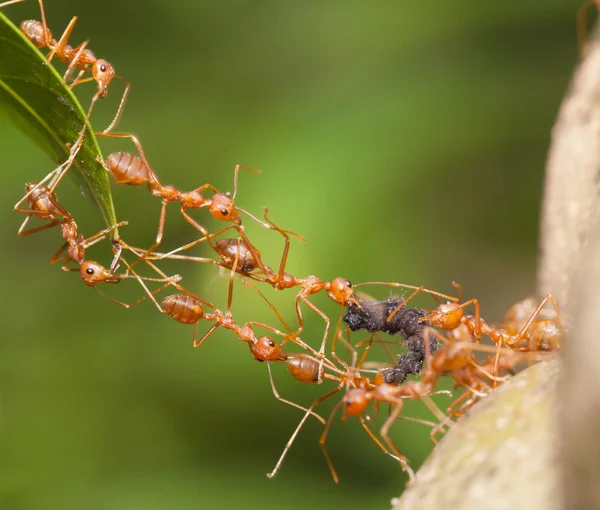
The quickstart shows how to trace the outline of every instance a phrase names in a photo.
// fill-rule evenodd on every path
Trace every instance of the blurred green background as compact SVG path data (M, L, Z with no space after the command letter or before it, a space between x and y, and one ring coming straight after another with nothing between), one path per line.
M307 242L294 241L288 267L294 275L346 276L356 283L368 280L398 281L452 293L451 281L461 282L466 297L479 297L484 317L494 322L515 299L533 293L543 170L553 120L578 57L574 16L580 0L550 0L490 2L342 1L94 1L49 0L46 5L50 27L57 36L73 15L80 16L71 43L91 39L90 47L134 84L119 130L136 132L162 181L188 190L207 182L229 191L236 163L264 170L260 176L242 172L237 203L258 215L267 204L274 222L305 235ZM10 212L27 182L40 180L54 165L13 125L1 124L3 173L0 259L4 272L0 297L3 320L0 363L0 509L29 509L298 508L317 507L386 508L406 480L395 462L377 449L355 420L334 421L327 445L342 482L334 486L317 443L322 426L309 419L275 480L266 478L302 413L274 399L266 370L231 333L219 331L197 351L191 348L192 329L159 314L149 302L125 311L83 285L75 273L67 274L47 263L61 243L57 229L23 239L15 235L22 218ZM160 205L141 188L114 189L118 217L131 223L121 233L130 243L152 244ZM165 263L165 270L184 274L186 286L224 308L227 282L208 266ZM394 439L416 469L432 448L428 428L400 421L394 425ZM98 212L66 180L58 194L87 236L103 227ZM256 293L237 284L233 312L238 323L255 320L282 327ZM306 406L331 387L305 387L290 377L283 366L272 366L281 395ZM247 222L249 235L270 265L276 265L283 245L281 236ZM172 248L195 237L172 205L163 246ZM113 115L123 85L116 82L92 116L96 129L103 129ZM15 22L40 16L35 1L4 9ZM293 292L269 293L294 328ZM323 321L307 311L306 341L317 347L323 329ZM124 282L110 294L131 301L142 291L134 282ZM100 141L105 152L135 149L126 141ZM406 415L432 418L422 403L407 404ZM98 245L92 255L106 264L111 257L107 245ZM335 319L339 311L320 296L313 300ZM194 216L212 229L218 227L203 210ZM395 291L384 288L364 289L380 299ZM94 87L76 89L85 106ZM368 359L389 362L380 350ZM320 409L326 417L337 397ZM204 247L195 253L211 256Z

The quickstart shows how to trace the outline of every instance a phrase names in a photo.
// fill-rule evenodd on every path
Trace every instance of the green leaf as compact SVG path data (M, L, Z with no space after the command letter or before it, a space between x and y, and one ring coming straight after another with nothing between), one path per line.
M72 145L77 139L86 119L86 114L70 89L63 83L62 78L52 65L45 65L45 56L0 12L0 110L4 110L23 132L34 140L53 160L57 166L66 160L70 154L66 144ZM92 198L99 208L108 227L117 223L107 173L97 159L101 154L99 145L89 122L82 146L68 174L76 179L83 194Z

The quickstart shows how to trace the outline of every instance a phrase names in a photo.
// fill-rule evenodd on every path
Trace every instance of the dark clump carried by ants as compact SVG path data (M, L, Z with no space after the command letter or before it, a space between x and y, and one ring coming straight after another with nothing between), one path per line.
M370 333L379 332L402 336L406 341L408 352L400 356L397 363L393 368L381 371L385 383L402 383L408 375L420 373L425 356L425 342L424 337L427 324L427 311L423 309L406 307L404 299L397 297L392 297L386 300L381 301L361 300L358 305L350 304L343 319L352 331L363 329ZM433 353L437 348L437 340L431 339L430 348Z

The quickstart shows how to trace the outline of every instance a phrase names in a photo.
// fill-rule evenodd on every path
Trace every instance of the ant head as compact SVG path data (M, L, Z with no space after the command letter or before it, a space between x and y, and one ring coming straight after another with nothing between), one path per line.
M80 275L85 284L89 286L94 286L101 283L118 283L121 279L110 271L95 261L87 260L80 265Z
M431 321L432 325L438 324L441 328L451 330L457 328L461 323L462 319L464 316L464 308L460 308L459 304L453 302L449 302L444 304L439 305L437 309L431 314Z
M344 416L348 417L351 416L358 416L364 412L369 402L367 391L361 388L355 388L349 390L343 398Z
M102 98L105 98L107 94L107 88L109 84L114 77L115 73L113 66L105 60L101 59L97 59L94 63L92 67L92 72L94 79L98 84L98 89L102 90L101 95Z
M283 362L287 360L287 355L281 350L279 345L269 338L265 336L257 339L255 343L249 345L251 351L255 359L259 361L270 361Z
M328 287L327 292L330 298L338 304L346 306L351 303L359 306L358 302L354 296L353 286L350 281L340 277L338 277L331 281Z
M212 198L209 206L209 210L212 216L223 221L231 221L239 225L241 224L241 219L237 212L234 201L229 194L223 193L216 193Z

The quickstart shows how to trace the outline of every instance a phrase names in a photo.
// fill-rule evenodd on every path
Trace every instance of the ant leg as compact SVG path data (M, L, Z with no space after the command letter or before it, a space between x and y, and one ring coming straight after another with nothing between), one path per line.
M84 242L84 246L86 249L92 246L98 242L106 238L110 233L114 231L119 227L128 225L128 221L123 221L115 224L100 231L88 238Z
M161 291L170 285L170 283L167 283L154 291L150 291L140 280L140 283L144 288L149 295L145 296L130 304L124 303L112 297L107 295L98 289L98 287L94 287L97 292L102 296L107 299L118 304L124 308L129 309L142 302L150 297L153 302L158 306L159 306L154 297L154 295ZM64 270L70 271L74 270L77 271L77 269L70 268L66 269L63 267ZM162 308L158 307L162 314L163 313Z
M361 362L357 364L358 355L356 349L351 345L349 341L345 339L339 328L340 323L338 321L333 337L330 353L334 360L338 362L346 371L350 371L350 366L355 367L357 371L362 364L371 345L366 348L361 358ZM345 346L348 353L352 352L352 361L348 363L340 358L336 353L336 346L338 338Z
M273 478L280 469L284 459L287 453L291 447L297 435L309 416L311 411L322 402L339 392L343 386L338 386L338 387L326 394L320 397L312 403L292 434L285 447L273 470L267 474L267 478Z
M296 312L298 317L299 325L299 329L296 331L295 336L299 335L299 334L303 329L303 321L301 309L300 305L300 301L302 301L312 310L316 313L324 320L326 325L324 334L322 342L317 355L318 358L323 359L325 356L325 348L329 331L330 325L330 320L327 315L318 308L313 304L303 295L299 293L296 298Z
M179 280L174 280L174 277L168 277L163 271L150 261L146 260L145 263L153 269L158 274L163 278L154 280L156 281L165 281L170 280L169 285L173 286L181 292L189 296L205 305L214 311L216 308L213 304L201 297L191 292L176 282ZM123 248L127 249L139 257L143 249L133 248L121 239L119 241Z
M72 84L75 83L79 84L82 77L85 73L86 71L82 68L76 77L72 82ZM63 81L66 83L69 77L69 76L71 69L68 68L64 75L63 76ZM71 83L68 87L72 89L71 85Z
M234 171L234 189L232 199L236 200L235 199L237 193L238 185L238 179L239 171L240 169L244 169L252 172L258 174L259 174L263 173L259 170L238 164L238 165L235 166Z
M451 283L453 287L457 289L457 302L463 301L462 300L462 286L460 283L453 281Z
M206 228L201 225L188 214L184 209L180 209L181 214L188 223L203 234L204 237L200 239L186 245L175 251L169 253L176 253L177 251L186 250L206 240L214 251L216 251L216 247L212 241L212 237L220 234L228 230L235 229L236 231L239 227L236 225L230 225L218 231L211 235ZM239 245L238 250L239 252Z
M48 55L46 59L46 65L50 64L54 56L58 54L60 56L63 49L64 49L77 21L77 16L74 16L69 23L58 41L54 46L51 51ZM43 9L42 2L40 1L40 5L42 11ZM68 67L71 67L72 62ZM87 44L87 40L86 42L83 44ZM42 22L45 23L45 20ZM50 47L50 45L47 46Z
M408 302L419 293L427 288L423 286L419 286L406 300L402 299L402 300L398 305L388 316L386 320L387 322L391 321L397 312L403 308L405 308Z
M389 430L393 422L397 419L401 412L404 404L403 400L399 400L396 404L396 406L394 410L386 420L380 431L382 437L389 448L397 458L402 468L409 476L409 483L414 483L415 479L414 471L410 468L407 458L399 452L389 436Z
M322 451L333 478L335 484L339 483L339 479L328 452L325 445L326 439L334 417L336 413L343 401L339 401L334 407L331 412L324 429L320 437L319 442Z
M306 408L288 400L282 398L279 394L276 388L273 377L269 361L266 361L272 390L275 397L282 402L296 408L309 413L319 420L323 425L326 425L326 421L319 415L313 411Z
M66 242L59 248L59 249L51 259L49 264L54 264L64 258L64 256L61 256L65 250L66 250L70 243ZM71 260L67 261L70 262L70 261Z
M9 0L0 4L0 9L1 9L7 6L25 1L26 0Z
M402 284L394 282L364 282L353 286L356 288L367 285L382 285L394 287L404 288L411 289L418 292L424 292L434 297L436 296L447 300L453 302L457 302L457 298L453 297L434 291L423 286L419 286L419 287L406 284Z
M369 436L383 452L398 461L401 460L393 454L388 450L368 427L363 417L359 415L359 421L364 430L366 431Z
M63 81L66 85L68 78L73 70L77 68L81 56L85 50L89 42L90 41L85 41L77 47L74 55L70 62L64 75L63 76ZM86 70L81 69L78 75L69 86L70 89L83 82L92 81L94 78L83 80L81 78Z
M534 322L540 314L548 301L552 301L552 303L557 313L561 323L561 328L562 326L564 332L564 327L557 304L553 296L550 294L543 299L532 314L528 320L523 326L517 335L510 339L507 343L511 348L516 347L517 343L525 339L529 336L529 331Z
M284 248L281 259L277 278L278 282L283 281L283 275L289 251L290 243L290 239L286 232L281 229L275 225L268 219L267 215L268 211L267 206L264 209L264 216L266 221L270 223L271 227L273 228L283 236L285 240L284 243Z
M285 239L285 243L279 270L278 275L278 281L282 280L287 258L289 252L290 240L289 236L287 234L293 235L299 239L305 242L305 238L299 234L289 230L282 229L273 223L268 217L268 207L265 206L263 209L263 213L265 220L267 223L266 228L275 230L281 234Z
M93 97L86 116L86 119L76 141L74 146L71 149L69 157L65 163L63 164L64 168L59 167L60 171L52 181L49 188L52 193L56 188L66 173L75 161L75 158L82 146L87 128L89 123L89 119L95 104L101 92L97 92Z
M45 11L43 4L43 0L38 0L39 5L40 9L40 14L42 23L42 27L44 32L45 46L49 48L51 46L52 40L51 34L49 30L46 18ZM51 62L47 61L48 65Z
M467 391L464 392L464 393L453 402L452 402L446 410L449 414L456 417L461 415L462 413L457 414L454 410L455 408L465 400L467 400L470 396L472 399L472 394Z
M442 421L446 419L447 417L439 408L428 395L422 395L421 399L434 415L438 420Z
M252 283L246 280L242 280L242 284L251 287L259 294L276 316L288 332L289 336L265 324L254 322L248 323L256 325L286 338L285 342L282 342L282 345L289 340L306 350L316 357L319 357L319 353L299 338L292 330L276 308L260 290ZM335 369L335 365L326 358L324 358L324 362L331 368Z
M438 441L436 437L437 434L441 434L443 435L447 432L446 427L450 427L452 420L451 416L446 416L445 420L435 425L432 429L430 433L430 439L434 445L438 445Z
M161 254L155 253L156 257L151 257L159 260L165 258L180 258L174 254L176 254L182 251L186 251L191 248L205 241L209 241L211 245L211 239L229 230L237 228L237 225L231 225L224 228L211 234L210 234L199 224L185 213L184 215L185 220L203 233L207 233L201 238L181 246L167 253ZM217 262L207 258L205 259L201 259L201 261L208 261ZM193 257L189 260L195 260L197 257ZM211 246L214 250L217 247ZM198 227L202 227L201 231ZM187 261L187 258L182 259ZM231 269L228 266L227 269Z
M27 236L53 227L62 223L62 222L56 219L52 219L49 223L38 227L27 230L23 230L28 223L31 217L30 214L24 221L18 231L17 236ZM22 210L18 212L23 212Z
M196 348L200 347L205 340L214 333L214 332L220 325L221 324L217 323L216 324L212 326L204 336L197 342L196 343L195 334L194 336L194 340L193 347Z
M102 133L106 134L110 133L117 123L120 117L129 93L130 85L128 81L121 77L116 77L123 81L125 85L125 88L116 113L114 118L108 126Z
M211 184L206 183L199 187L191 191L191 193L197 192L199 193L204 190L207 189L208 189L214 192L215 194L219 193L219 191L216 187Z
M158 289L151 292L143 281L165 282L166 279L170 279L164 277L160 279L155 278L141 277L134 271L131 268L128 262L122 257L120 257L128 269L126 274L122 275L121 278L135 278L145 291L147 295L137 301L131 305L124 307L129 308L143 301L149 297L161 313L165 313L164 309L160 305L155 298L154 295L169 286L173 285L173 281L174 277L171 277L170 280ZM158 269L154 265L146 261L146 263L155 269ZM134 276L128 275L130 271ZM158 272L164 274L162 272Z
M150 254L160 245L164 231L164 227L166 216L166 208L169 202L163 198L160 211L158 228L155 243L139 257L136 261L131 264L131 268L135 267L139 262L145 261Z
M82 79L80 77L86 72L84 71L80 71L80 72L75 80L74 80L69 84L69 88L72 89L77 86L82 84L92 82L96 80L92 77L90 77Z
M120 226L127 225L128 223L127 221L123 221L100 231L89 238L83 241L83 248L86 249L106 238L108 234L114 231ZM54 264L60 261L67 256L61 256L62 254L69 245L68 241L63 244L63 245L50 260L50 264ZM111 270L113 273L115 269L111 266ZM66 265L71 261L67 261ZM118 253L120 255L120 249ZM117 257L117 259L121 257Z

